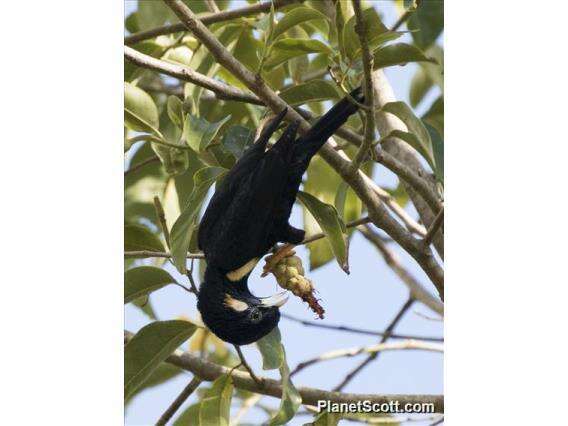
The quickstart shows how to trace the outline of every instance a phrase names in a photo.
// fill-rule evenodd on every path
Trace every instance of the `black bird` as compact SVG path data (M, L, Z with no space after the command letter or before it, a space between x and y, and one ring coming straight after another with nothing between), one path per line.
M279 309L287 300L285 292L266 298L258 298L250 293L247 282L249 274L263 256L278 242L297 244L304 240L304 231L293 227L288 222L301 181L311 159L329 138L358 109L354 103L344 98L314 124L308 132L296 139L299 122L290 124L279 139L270 149L266 150L269 139L276 130L286 114L286 110L282 111L263 131L257 140L243 155L217 186L202 219L198 232L198 245L205 255L207 267L198 298L198 308L205 323L211 331L224 341L239 345L255 342L270 332L278 323L280 316ZM352 91L351 96L359 102L363 102L360 88Z

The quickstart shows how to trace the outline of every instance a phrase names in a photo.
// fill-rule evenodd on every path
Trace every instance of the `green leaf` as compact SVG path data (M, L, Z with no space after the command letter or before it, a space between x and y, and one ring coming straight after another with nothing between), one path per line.
M441 33L444 27L443 0L430 0L428 1L423 1L420 5L409 18L407 26L409 30L413 30L411 34L414 40L415 44L424 49L434 43Z
M167 112L168 116L172 122L180 129L182 129L184 121L183 115L183 102L176 96L170 95L167 100Z
M337 33L336 35L337 39L338 47L340 52L341 58L346 58L346 54L345 47L343 43L343 30L345 26L346 18L345 14L343 9L348 6L350 6L350 3L338 1L336 4L335 26Z
M435 63L436 61L432 58L427 57L420 49L412 45L401 43L397 43L388 45L378 49L374 52L374 64L373 68L376 69L397 65L404 65L410 62L430 62Z
M283 389L279 410L275 416L270 421L269 426L287 424L293 418L299 407L302 401L302 398L290 379L290 374L289 367L285 361L280 368L280 372Z
M312 53L325 53L331 55L333 54L332 49L321 41L308 39L295 39L287 38L276 41L272 46L271 51L264 65L266 70L272 69L292 58Z
M204 119L188 113L184 125L183 134L187 144L196 152L201 152L206 150L210 146L220 129L231 117L230 114L218 122L211 123Z
M183 274L187 273L186 264L186 257L193 234L197 227L197 220L202 204L209 189L213 182L223 175L227 170L223 168L215 167L206 167L197 171L194 176L194 188L190 196L187 204L171 229L170 236L172 260L177 269Z
M406 142L417 151L418 151L423 158L427 161L430 167L434 170L434 166L433 157L432 153L427 150L426 149L415 134L399 130L393 130L385 139L391 137L395 137L401 139Z
M230 419L230 408L233 389L232 379L231 379L230 375L223 375L213 382L211 389L206 393L200 404L199 417L200 425L211 425L228 426Z
M126 17L125 22L125 27L127 31L131 34L140 31L137 20L137 12L132 12Z
M298 194L298 198L309 211L320 226L325 234L333 252L341 268L347 273L349 273L348 252L348 243L345 225L339 216L337 210L332 206L322 202L313 196L301 190Z
M190 425L193 426L195 425L200 426L199 414L201 403L197 403L190 406L184 411L181 414L175 421L172 426L186 426Z
M247 147L253 143L255 132L248 128L241 125L230 126L223 136L221 143L235 158L239 159L242 155Z
M424 124L430 135L432 141L434 161L434 172L437 180L443 185L444 181L444 145L443 140L441 136L435 128L424 122Z
M142 132L149 132L161 136L158 129L159 125L159 121L158 110L152 98L143 90L125 81L124 86L124 114L125 126L132 130Z
M331 413L327 411L323 411L316 416L313 421L310 425L315 426L337 426L341 417L341 415L337 413Z
M132 305L133 305L140 309L149 319L153 320L157 320L157 317L153 308L153 306L150 298L149 295L148 296L144 296L139 298L132 301Z
M345 185L340 176L320 157L316 156L311 161L307 173L307 178L304 185L304 191L309 193L326 203L335 205L341 217L345 223L361 218L362 203L352 189L345 188L345 199L340 209L338 202L338 193L342 192L341 188ZM314 270L334 260L335 257L329 243L326 239L321 239L306 245L309 252L309 260L310 270ZM303 209L303 225L307 235L312 235L315 233L321 232L321 228L307 209ZM346 147L347 155L354 156L357 150L355 147ZM361 168L369 175L372 165L369 161ZM353 229L350 229L347 234L352 234Z
M261 339L256 342L256 344L262 356L263 362L263 370L271 370L280 368L283 364L285 360L284 349L281 343L281 334L278 327L275 327L271 332Z
M126 399L143 383L150 377L152 373L158 366L162 362L182 344L186 340L194 333L196 327L192 322L177 320L161 321L154 322L142 328L128 343L124 349L124 395Z
M432 126L442 135L444 134L444 100L442 95L434 101L428 110L422 117L422 120Z
M131 401L135 396L144 390L160 385L172 379L177 376L182 374L183 370L171 364L165 363L161 363L153 372L144 383L131 394L127 401L127 403Z
M302 84L295 85L281 92L280 97L292 106L301 105L308 102L314 102L340 98L340 96L335 87L335 85L327 81L321 80L312 80Z
M309 7L301 6L291 10L287 12L284 16L277 24L274 28L272 35L272 39L276 39L277 37L281 35L294 26L304 22L313 20L317 19L321 19L325 21L327 18L325 15L314 9Z
M388 29L382 22L378 13L373 7L363 10L363 20L365 25L368 43L371 50L390 39L398 37L397 33L391 32ZM356 17L352 16L346 23L343 29L342 38L345 51L347 58L354 59L361 54L361 46L359 41L359 37L355 31ZM391 34L389 37L384 34Z
M124 280L125 284L124 295L124 303L128 303L141 296L145 295L161 288L170 283L176 283L176 281L166 270L152 266L142 266L126 270Z
M186 66L189 66L193 53L189 47L185 46L179 46L174 48L170 48L162 58L164 61L179 64Z
M169 8L163 3L152 1L138 1L137 21L141 30L145 30L157 27L163 25L170 16Z
M174 426L184 426L188 425L195 426L208 426L213 425L224 426L228 426L230 421L230 406L234 387L230 375L223 375L214 381L211 387L206 390L201 401L188 407L174 422Z
M424 97L433 85L433 82L428 76L422 67L419 67L416 72L412 78L409 93L409 97L410 103L412 107L416 107Z
M389 136L399 137L407 142L423 155L433 169L433 152L431 139L429 133L420 119L415 116L411 108L405 103L400 101L398 102L391 102L386 104L382 107L382 111L391 113L399 118L406 126L408 130L408 133L406 132L395 130ZM411 133L411 137L407 135Z
M124 227L124 251L131 251L148 250L153 251L164 251L164 247L162 243L155 234L154 234L144 226L132 224L126 224Z

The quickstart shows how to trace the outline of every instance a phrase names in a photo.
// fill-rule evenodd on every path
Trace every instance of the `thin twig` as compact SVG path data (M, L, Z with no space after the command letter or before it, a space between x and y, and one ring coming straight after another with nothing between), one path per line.
M354 348L335 350L324 353L318 356L299 363L296 368L292 371L291 376L299 372L307 367L317 363L344 357L353 357L363 353L374 354L386 351L411 350L418 350L436 352L443 352L443 345L434 343L414 340L405 340L405 341L389 343L381 343L370 346Z
M143 134L144 135L139 135L132 138L126 141L131 144L143 140L147 141L168 147L173 149L186 150L191 150L190 146L173 144L153 135Z
M408 166L384 150L377 150L375 153L375 160L396 174L401 179L411 186L426 202L433 211L436 212L440 211L443 205L439 198L427 181L419 176Z
M167 247L170 248L170 236L167 225L164 210L160 200L158 196L154 196L153 200L154 204L155 212L166 242Z
M189 383L176 398L159 419L156 424L156 426L162 426L166 424L181 406L198 387L202 383L202 379L196 376L195 375Z
M288 314L281 312L281 317L282 317L291 321L299 323L305 326L320 328L357 334L376 336L385 336L385 331L377 331L364 329L341 325L331 325L323 323L320 321L311 321L300 319ZM391 333L389 337L391 339L405 339L438 342L442 342L444 341L443 337L434 337L411 335Z
M235 348L242 364L249 373L251 377L256 383L259 387L263 385L262 380L258 378L246 360L246 359L243 354L239 345L233 345Z
M160 252L148 250L139 250L135 251L124 251L124 258L152 258L156 257L161 258L170 258L172 257L171 253L165 252ZM189 259L203 259L205 258L203 253L188 253L186 257Z
M297 389L304 405L317 405L317 400L328 400L339 403L354 403L367 400L374 404L392 403L396 401L403 405L407 403L433 403L435 413L442 413L444 409L444 400L443 395L438 395L378 394L355 394L336 392L331 392L311 387L298 386ZM205 381L213 381L221 376L229 373L231 369L215 363L205 360L198 356L178 349L166 359L166 362L191 372ZM264 386L259 386L251 377L248 372L236 370L231 373L233 384L237 388L281 399L283 387L281 382L270 378L260 377ZM125 344L133 337L133 333L125 331Z
M159 157L155 156L153 156L131 167L123 173L125 177L131 173L132 173L140 169L149 164L160 161Z
M219 13L221 12L214 0L205 0L205 3L208 10L212 13Z
M357 228L368 241L372 243L382 255L386 263L408 288L413 298L422 303L440 315L444 316L444 308L443 303L429 292L402 264L393 250L386 246L381 236L374 231L370 226L362 226Z
M399 29L401 25L407 21L414 12L416 10L408 10L404 12L393 26L390 31L395 31ZM416 6L417 9L420 6L421 0L415 0Z
M188 67L163 61L137 51L125 45L124 50L124 55L127 60L138 66L149 69L198 85L214 92L220 99L231 100L237 100L259 105L264 104L255 95L245 92L199 73Z
M199 295L199 291L193 277L194 265L194 259L191 259L190 267L186 274L190 282L190 284L192 291L195 295Z
M235 19L269 11L271 6L271 1L260 3L236 9L223 11L218 13L207 13L197 16L204 25L210 25L216 23ZM166 25L148 30L135 33L129 36L125 37L124 42L127 45L131 45L147 39L161 35L165 35L179 32L186 31L185 26L181 23L178 23L170 25ZM288 4L293 3L293 0L274 0L274 8L277 9Z
M442 208L438 213L431 225L426 235L423 240L423 244L427 246L429 246L431 243L436 233L443 223L444 215L444 209L442 206Z
M342 390L357 374L371 362L379 356L380 352L376 352L370 354L366 359L349 372L340 384L333 388L333 391L338 392ZM385 335L381 339L379 343L383 343L387 341L390 335L398 323L414 302L414 298L410 297L401 308L395 317L387 327L385 331Z
M436 426L442 424L444 421L444 416L440 416L442 417L436 420L432 423L429 425L427 426Z

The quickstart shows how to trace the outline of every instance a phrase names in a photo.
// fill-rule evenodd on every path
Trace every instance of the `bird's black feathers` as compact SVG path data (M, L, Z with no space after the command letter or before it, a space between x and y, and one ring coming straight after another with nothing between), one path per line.
M272 148L266 150L267 141L287 113L285 109L267 127L255 144L249 148L217 187L200 224L198 239L199 248L204 252L208 262L227 272L238 268L254 258L263 256L277 242L299 243L303 238L303 231L295 229L287 223L304 173L311 159L331 135L357 110L357 106L347 99L343 99L315 123L307 133L299 138L295 138L298 123L291 123ZM351 93L356 100L361 100L360 89Z
M199 226L198 237L199 248L204 252L207 263L207 271L200 295L198 307L205 322L213 332L223 339L232 343L254 341L266 334L277 324L279 316L272 313L261 323L251 323L249 317L239 312L235 314L221 302L227 291L236 292L234 298L245 297L254 305L254 297L248 292L247 281L250 270L234 284L227 277L227 273L237 270L255 259L260 259L278 242L297 244L303 240L305 232L291 226L288 222L303 176L312 158L328 139L357 109L357 105L346 98L339 102L315 123L307 133L297 138L298 122L290 124L279 139L271 148L267 149L269 138L276 130L288 111L284 109L263 131L255 144L248 149L218 185ZM359 102L363 101L360 89L356 89L350 95ZM240 292L243 284L247 291Z

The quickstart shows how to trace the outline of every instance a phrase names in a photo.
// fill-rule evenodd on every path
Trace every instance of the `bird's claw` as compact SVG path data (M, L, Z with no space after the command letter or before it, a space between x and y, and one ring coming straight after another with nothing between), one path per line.
M265 258L265 263L261 277L267 276L276 266L281 260L287 257L294 256L295 254L294 248L295 246L291 244L286 244L279 247L274 254L270 255Z

